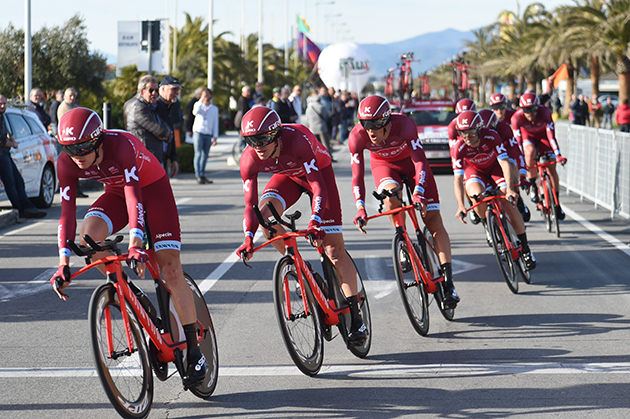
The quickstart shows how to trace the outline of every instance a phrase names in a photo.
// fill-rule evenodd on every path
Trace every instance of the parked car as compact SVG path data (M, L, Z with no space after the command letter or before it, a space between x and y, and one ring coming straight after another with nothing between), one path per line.
M455 106L454 102L447 100L428 100L426 101L416 101L403 105L401 112L405 115L413 119L417 127L418 137L421 141L428 161L433 170L437 168L444 168L450 171L451 165L450 154L448 140L448 124L457 116L454 110Z
M619 104L619 97L618 95L610 94L603 94L598 97L598 101L603 105L607 103L607 98L610 97L612 103L616 108Z
M48 208L52 205L57 186L56 164L57 158L57 141L49 135L36 114L26 108L8 106L4 115L7 128L17 141L19 147L11 151L12 157L25 182L25 188L27 195L38 208ZM0 200L8 200L5 191L4 186L0 181Z

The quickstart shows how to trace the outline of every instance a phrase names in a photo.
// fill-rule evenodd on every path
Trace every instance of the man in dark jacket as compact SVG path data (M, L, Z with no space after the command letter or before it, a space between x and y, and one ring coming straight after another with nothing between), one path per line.
M166 122L174 134L174 138L180 141L181 135L180 127L182 122L182 114L179 99L180 88L183 87L174 76L166 75L160 83L156 108L158 115L162 121ZM163 165L170 177L174 177L179 172L177 149L176 141L172 141L167 144L165 151Z
M50 117L41 104L42 98L42 91L38 88L33 88L30 93L30 103L29 107L32 111L36 113L39 119L47 130L51 122L51 118Z
M282 123L294 123L298 120L298 116L294 109L291 105L289 101L289 97L291 93L290 89L287 87L283 87L280 91L278 101L273 101L272 108L277 112L280 117Z
M133 105L129 113L127 122L129 131L142 141L150 152L155 155L159 162L163 162L165 155L164 150L167 143L173 141L173 132L166 122L161 120L155 108L158 97L158 84L156 79L151 76L143 79L139 86L140 96Z

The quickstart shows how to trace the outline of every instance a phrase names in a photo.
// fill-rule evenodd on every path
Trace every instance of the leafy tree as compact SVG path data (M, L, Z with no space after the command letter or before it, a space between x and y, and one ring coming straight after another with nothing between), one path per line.
M23 94L24 76L24 64L23 60L24 54L24 32L15 28L11 23L7 28L0 33L0 93L9 98L20 96Z

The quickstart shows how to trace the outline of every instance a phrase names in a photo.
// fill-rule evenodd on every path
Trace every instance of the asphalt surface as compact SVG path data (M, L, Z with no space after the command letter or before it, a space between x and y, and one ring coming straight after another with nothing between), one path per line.
M226 164L235 137L228 136L212 149L207 169L214 184L198 185L190 173L173 178L172 184L179 207L183 241L182 260L186 269L207 292L205 296L215 324L219 348L220 376L215 393L206 401L184 391L177 375L164 382L156 381L151 418L550 418L629 418L630 404L627 394L630 382L630 274L630 223L626 220L610 220L610 215L570 194L561 197L568 218L561 223L561 239L547 232L541 217L535 212L526 229L538 263L530 286L521 282L519 294L509 292L480 226L464 225L454 217L456 209L450 174L437 175L444 221L452 242L456 286L462 300L451 323L443 319L434 303L430 308L430 329L427 338L416 334L405 313L394 279L391 257L392 225L384 219L370 221L365 237L351 223L355 213L350 184L350 156L345 148L337 146L335 169L342 199L346 245L358 264L369 297L373 327L373 346L365 360L354 357L338 338L325 344L324 367L316 377L306 377L294 366L284 346L275 317L271 285L272 270L280 254L266 249L254 255L251 270L235 259L234 251L242 242L243 189L236 166ZM69 287L70 301L60 301L47 283L57 264L56 231L60 212L58 195L46 219L25 221L0 229L0 411L1 418L117 418L94 369L87 318L90 295L103 280L98 272L88 273ZM99 192L90 190L88 198L79 199L77 215L81 218ZM151 294L153 286L147 281L136 282ZM314 253L304 242L303 253L313 259ZM73 270L82 265L82 259L73 256ZM370 192L374 184L368 174L366 185ZM304 197L298 208L309 207Z

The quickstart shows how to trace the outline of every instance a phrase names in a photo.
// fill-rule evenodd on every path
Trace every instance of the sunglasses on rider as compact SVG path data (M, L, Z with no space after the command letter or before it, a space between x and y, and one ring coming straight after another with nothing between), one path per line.
M490 106L491 109L494 110L498 110L507 109L507 104L503 103L498 103L500 104L495 104Z
M377 130L381 129L385 127L389 121L389 114L387 117L377 118L379 119L365 120L360 120L361 125L362 125L365 130Z
M92 139L81 143L68 145L62 145L61 147L62 151L66 152L70 157L78 157L87 155L94 151L98 143L99 137Z
M264 147L272 143L277 139L279 132L278 130L273 130L267 132L255 135L249 136L244 137L247 144L253 147Z
M537 112L539 108L537 107L539 106L533 106L531 107L524 107L523 110L524 113L530 113Z
M471 129L465 130L457 130L458 134L462 137L466 136L470 136L477 135L479 131L475 128Z

